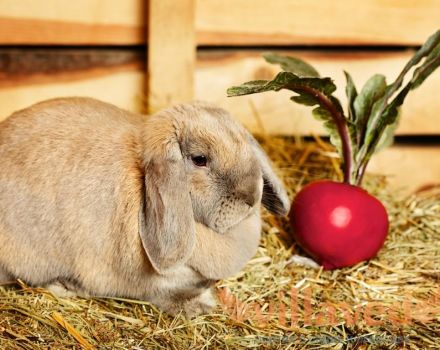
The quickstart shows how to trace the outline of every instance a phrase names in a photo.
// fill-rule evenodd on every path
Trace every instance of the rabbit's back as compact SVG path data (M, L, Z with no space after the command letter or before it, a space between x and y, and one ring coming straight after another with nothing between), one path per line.
M142 256L141 252L134 249L131 241L137 239L137 217L142 187L142 176L139 163L139 131L144 117L123 111L106 103L84 98L67 98L47 101L17 112L0 124L0 157L2 164L0 171L0 265L12 274L35 284L41 284L64 275L87 279L87 265L109 265L101 269L124 270L124 258L115 254L115 249L126 249L132 254ZM109 260L113 256L118 258L113 261ZM115 228L122 232L114 233Z

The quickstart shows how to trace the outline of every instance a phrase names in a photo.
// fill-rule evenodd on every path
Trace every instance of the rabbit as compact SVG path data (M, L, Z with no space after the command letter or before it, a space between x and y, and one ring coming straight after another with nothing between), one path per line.
M0 283L18 278L33 286L43 286L57 294L66 295L121 297L145 300L154 304L167 313L176 314L182 310L189 316L207 312L216 305L211 287L216 281L236 274L256 252L259 243L261 227L260 210L261 204L276 215L284 215L290 210L287 194L264 152L252 135L223 109L203 102L181 104L148 116L129 112L107 103L85 97L70 97L44 101L14 113L0 124Z

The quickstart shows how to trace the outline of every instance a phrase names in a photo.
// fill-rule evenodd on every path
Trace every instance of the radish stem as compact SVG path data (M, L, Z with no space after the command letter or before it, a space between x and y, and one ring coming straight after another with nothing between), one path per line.
M346 119L342 113L336 108L334 103L324 94L318 90L311 87L305 86L292 86L291 88L298 91L299 90L314 96L318 101L320 106L324 108L329 112L333 119L336 125L338 133L340 137L342 146L343 169L344 179L344 183L350 184L352 180L351 176L352 174L352 163L353 155L352 146L347 123Z

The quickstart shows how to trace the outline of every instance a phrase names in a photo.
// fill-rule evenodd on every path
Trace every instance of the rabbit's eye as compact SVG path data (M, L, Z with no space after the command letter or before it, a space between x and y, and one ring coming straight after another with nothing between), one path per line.
M197 155L195 156L191 156L191 159L194 164L195 165L201 167L206 166L207 162L207 158L205 156L201 155Z

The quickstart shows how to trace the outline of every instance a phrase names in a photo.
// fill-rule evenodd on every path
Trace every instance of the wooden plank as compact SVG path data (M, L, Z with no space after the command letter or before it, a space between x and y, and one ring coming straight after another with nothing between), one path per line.
M86 96L96 98L136 112L142 112L145 108L145 96L143 91L145 74L139 67L120 66L116 68L108 68L94 69L90 71L67 72L57 75L57 81L45 81L46 77L43 76L43 82L39 81L29 85L18 85L6 88L0 88L0 121L6 118L15 111L26 107L34 103L51 98L69 96ZM37 81L40 77L34 77Z
M394 146L386 149L376 154L372 159L368 168L368 173L374 173L388 175L388 181L390 186L394 189L399 189L405 192L412 192L426 186L436 185L440 186L440 145L434 146L421 146L413 145L411 146Z
M328 1L278 0L195 0L196 2L195 24L197 32L197 44L202 45L399 45L420 45L426 37L437 29L440 22L440 4L438 0L374 0L364 1L338 0ZM0 5L0 44L95 44L141 44L145 42L145 26L146 0L47 0L43 1L27 0L1 0ZM174 1L169 15L177 14L187 1ZM161 4L162 0L150 0L152 4L156 3Z
M65 0L46 0L42 1L28 0L2 0L0 3L0 15L15 18L20 18L42 20L56 20L68 22L77 22L93 24L117 24L129 26L143 24L144 12L146 5L144 0L128 0L124 1L116 0L77 0L73 1Z
M195 6L195 0L162 0L160 1L151 1L149 10L150 16L149 22L148 51L148 111L153 112L173 104L193 99L194 71L196 54L194 24Z
M129 0L125 1L115 0L47 0L43 1L25 0L1 0L0 6L0 44L18 44L49 45L53 44L86 45L90 44L99 45L111 44L115 45L122 44L127 45L144 43L146 39L145 24L145 0Z
M66 49L28 49L8 49L2 48L0 52L0 120L5 118L13 112L41 100L62 96L89 96L104 100L134 111L140 112L145 110L145 96L144 92L145 78L145 53L142 49L130 48L98 49Z
M325 1L283 0L209 0L199 0L197 4L197 19L196 23L198 43L204 45L376 45L418 45L424 42L429 35L438 29L440 21L440 2L436 0L374 0L364 1L342 0Z
M143 27L136 27L117 25L112 25L88 24L73 22L50 21L48 20L42 21L30 19L20 19L0 17L0 44L17 45L50 45L54 44L59 45L129 45L143 43L147 40Z
M196 92L194 96L198 99L207 100L227 108L233 115L254 132L261 132L256 113L262 121L265 131L272 134L303 135L308 135L312 133L325 134L320 122L313 119L310 108L293 103L289 99L292 94L287 91L273 92L240 97L226 98L226 88L251 80L264 79L270 79L279 71L279 67L265 63L261 56L261 52L257 50L239 51L210 51L200 51L197 63L196 76ZM333 77L338 88L336 93L345 107L345 81L343 70L350 71L359 90L368 78L376 73L382 73L386 75L389 82L396 78L401 69L414 52L411 51L290 51L285 53L302 58L315 65L322 75ZM440 103L436 91L440 91L440 72L436 72L418 89L410 93L402 109L401 121L397 133L402 135L427 134L440 134Z
M101 75L107 75L119 71L124 71L136 69L145 70L145 55L144 51L130 48L106 49L80 49L76 48L64 49L28 49L24 48L8 49L3 49L0 49L0 89L5 89L16 86L47 83L74 80L81 78L85 79Z

